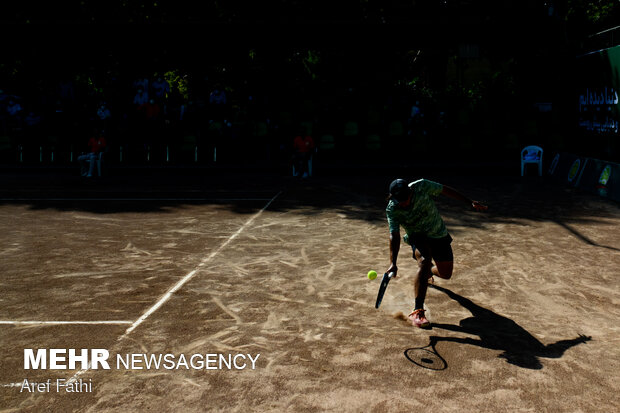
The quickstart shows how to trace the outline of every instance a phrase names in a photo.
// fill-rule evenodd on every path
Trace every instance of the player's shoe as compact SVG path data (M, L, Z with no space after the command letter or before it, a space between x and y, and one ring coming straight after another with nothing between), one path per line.
M425 310L423 309L417 309L412 312L408 317L409 321L415 326L422 328L430 328L431 323L429 321L425 316Z

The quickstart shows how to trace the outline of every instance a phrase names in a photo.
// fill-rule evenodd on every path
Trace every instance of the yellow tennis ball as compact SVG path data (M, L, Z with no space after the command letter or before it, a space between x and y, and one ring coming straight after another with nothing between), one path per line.
M372 280L376 279L377 275L377 272L373 270L370 270L367 275L368 279Z

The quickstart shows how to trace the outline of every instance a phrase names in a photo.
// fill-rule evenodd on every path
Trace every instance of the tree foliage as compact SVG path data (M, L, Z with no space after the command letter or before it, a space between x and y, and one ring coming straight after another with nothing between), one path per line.
M568 6L566 18L569 20L574 20L578 22L587 22L591 24L612 24L614 23L613 19L615 18L615 24L620 23L617 19L620 11L620 0L568 0Z

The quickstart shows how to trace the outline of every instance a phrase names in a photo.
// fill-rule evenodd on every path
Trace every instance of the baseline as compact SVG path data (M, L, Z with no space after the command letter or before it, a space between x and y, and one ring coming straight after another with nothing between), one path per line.
M187 274L173 286L153 305L135 321L131 325L117 340L117 343L122 341L127 337L150 316L165 304L172 296L176 292L195 276L198 272L214 258L227 246L235 239L249 226L274 202L277 197L281 195L282 191L273 196L263 208L251 217L233 234L214 251L200 262L195 269ZM67 382L74 383L77 379L91 368L90 361L86 368L84 368L75 373Z

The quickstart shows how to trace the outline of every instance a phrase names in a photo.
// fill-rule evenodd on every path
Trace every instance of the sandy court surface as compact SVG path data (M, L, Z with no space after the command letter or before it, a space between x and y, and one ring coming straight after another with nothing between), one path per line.
M438 280L427 296L433 329L414 329L398 316L411 310L415 265L405 244L401 248L399 277L391 282L379 310L373 308L380 281L365 278L370 268L382 273L389 266L388 233L384 212L388 179L317 179L306 184L282 180L258 196L194 201L110 201L0 202L0 292L0 320L13 322L0 325L0 411L84 411L88 412L171 411L457 411L608 412L620 409L620 208L617 203L532 180L448 177L437 179L491 205L489 213L474 213L455 201L439 198L438 205L454 240L455 268L453 280ZM122 369L23 370L23 348L107 348L112 356L141 353L252 355L257 361L243 369ZM92 383L92 392L23 392L20 382L74 377ZM109 324L23 324L27 321L114 321Z

